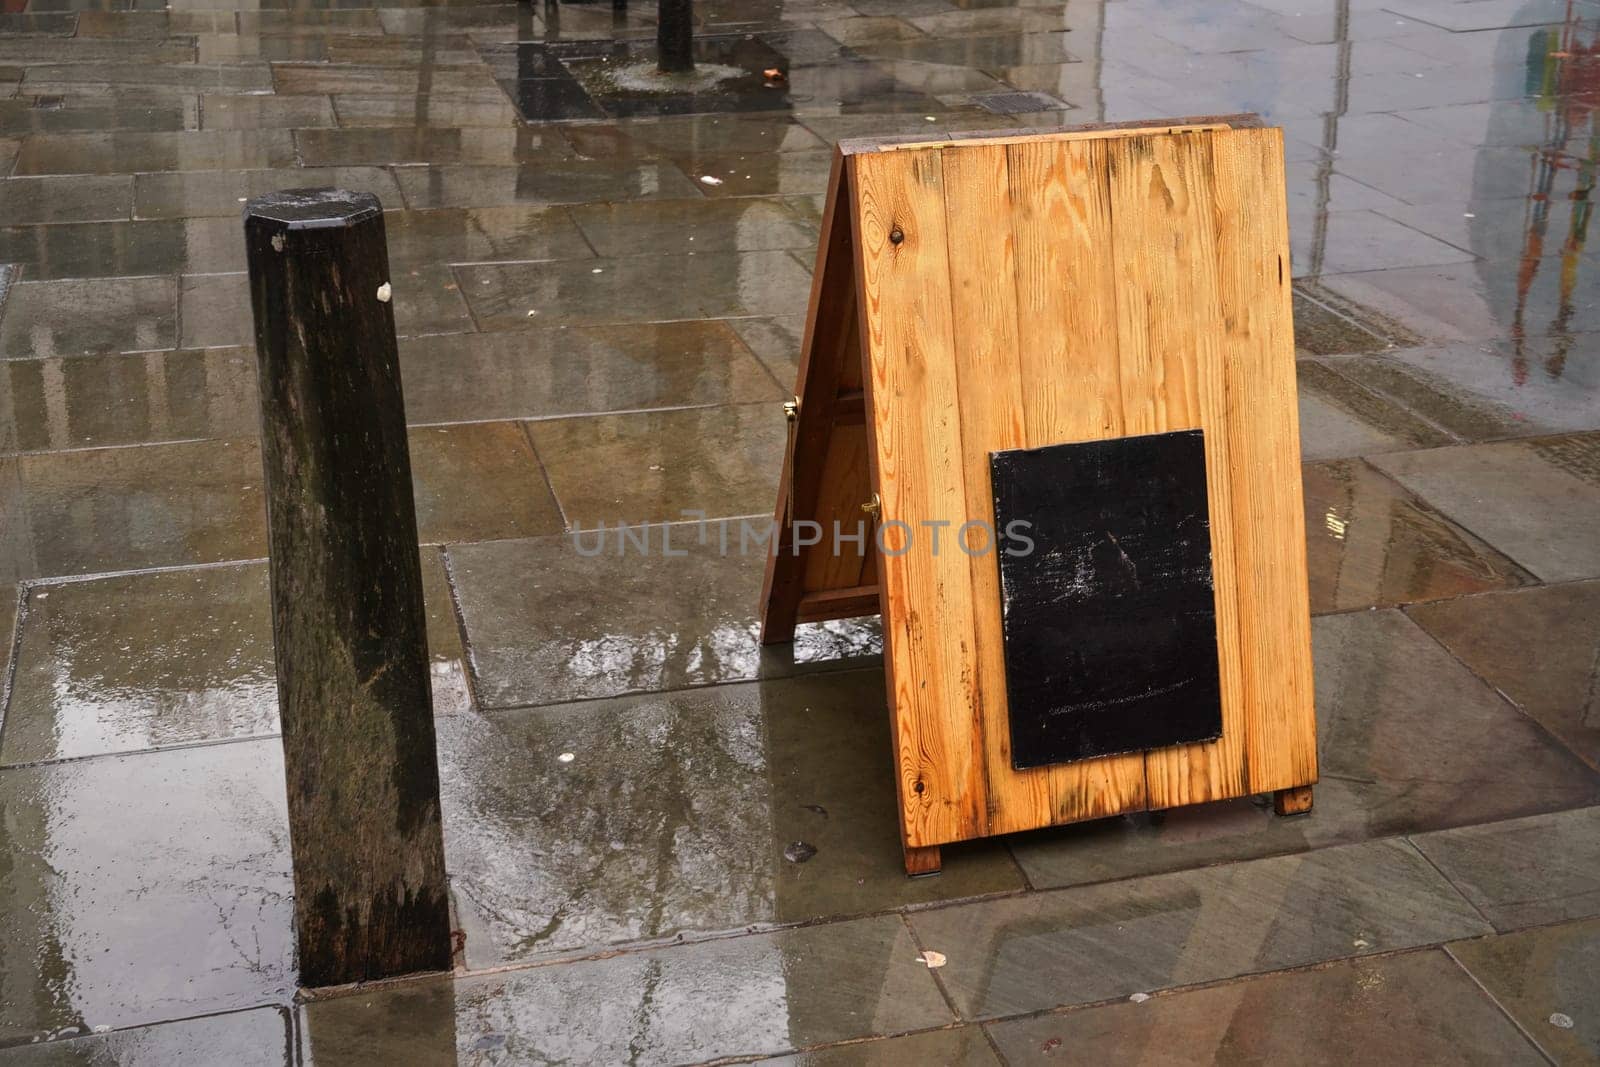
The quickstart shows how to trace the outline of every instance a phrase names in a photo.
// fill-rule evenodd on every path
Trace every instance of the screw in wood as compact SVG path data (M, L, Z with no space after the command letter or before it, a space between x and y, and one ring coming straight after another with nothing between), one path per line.
M890 231L888 236L891 243L898 246L904 239L904 233L898 226Z

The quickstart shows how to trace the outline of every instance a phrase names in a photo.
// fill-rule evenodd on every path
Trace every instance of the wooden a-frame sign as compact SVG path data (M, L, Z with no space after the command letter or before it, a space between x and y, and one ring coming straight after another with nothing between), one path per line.
M841 142L830 176L777 511L778 531L763 590L762 641L791 641L797 623L881 613L907 872L936 872L942 844L1123 813L1273 792L1280 815L1308 810L1317 770L1281 132L1248 115L1041 131ZM997 488L1024 502L1051 494L993 484L990 470L1107 470L1047 447L1089 441L1106 448L1165 434L1192 454L1190 498L1209 506L1205 645L1215 727L1194 741L1023 767L1007 690L1038 700L1013 655L1030 625L1002 606L1001 552L951 551L950 540L966 521L995 523ZM1064 621L1094 643L1103 629L1118 636L1117 684L1138 686L1142 671L1127 669L1130 637L1114 596L1086 616L1062 598ZM1042 644L1046 677L1073 677L1085 658L1071 643ZM1114 729L1138 713L1137 693L1094 702ZM833 540L833 523L853 532L867 511L884 543ZM1114 469L1167 471L1166 452L1145 450ZM1109 530L1105 534L1132 576L1120 589L1142 589L1137 569ZM1053 604L1025 575L1006 594ZM1140 495L1055 491L1060 503ZM1098 530L1066 531L1087 537L1070 550L1090 559ZM928 523L945 523L943 552L930 551ZM1147 543L1159 511L1137 515ZM1073 717L1047 706L1042 729ZM1147 664L1158 674L1172 665L1164 652ZM1191 507L1173 521L1206 523Z

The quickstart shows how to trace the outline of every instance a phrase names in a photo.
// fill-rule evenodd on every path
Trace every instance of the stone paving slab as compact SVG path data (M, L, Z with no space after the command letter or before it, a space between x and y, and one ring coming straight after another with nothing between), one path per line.
M1600 1016L1595 1011L1600 980L1600 922L1588 921L1556 925L1451 944L1447 950L1524 1030L1555 1063L1590 1062L1600 1055Z
M793 645L761 646L758 642L757 600L761 579L761 558L737 555L742 526L729 523L730 556L719 554L722 524L709 525L706 546L699 546L695 523L666 527L592 528L574 535L462 545L448 549L450 568L471 642L470 662L479 698L485 708L547 704L785 675L806 669L834 669L876 661L882 649L876 618L802 626ZM663 556L664 547L688 556Z
M128 752L277 734L278 718L267 569L264 562L202 569L147 572L86 581L36 585L27 590L24 615L16 636L17 658L8 701L0 706L0 766ZM456 714L469 704L461 639L450 588L438 549L423 549L421 560L436 715ZM9 615L0 618L0 632L10 639Z
M1531 584L1535 579L1510 559L1454 524L1368 463L1358 460L1305 465L1302 480L1307 530L1307 561L1313 613L1412 603Z
M1600 777L1453 659L1399 612L1374 610L1313 619L1320 780L1312 813L1289 820L1273 816L1264 800L1239 800L1019 835L1012 847L1034 887L1072 885L1282 853L1574 807L1600 799Z
M1600 808L1581 809L1479 826L1469 826L1413 837L1416 845L1500 931L1600 915Z
M974 1020L1127 997L1133 994L1424 945L1490 931L1487 922L1413 847L1403 841L1385 840L1257 861L912 913L910 921L920 944L947 955L938 977L963 1020Z
M8 955L7 986L0 1002L0 1045L32 1040L70 1028L122 1027L289 1000L294 989L291 885L280 745L271 739L135 755L74 761L0 771L0 841L8 860L0 872L0 950Z
M1159 995L1144 1003L1124 1003L991 1025L988 1029L1008 1063L1015 1065L1058 1063L1065 1057L1097 1062L1180 1064L1379 1061L1442 1062L1483 1065L1544 1063L1539 1051L1451 958L1438 949L1344 962L1196 990Z
M118 1067L155 1067L167 1064L213 1062L248 1067L291 1067L290 1016L284 1009L263 1008L82 1036L31 1046L0 1048L0 1062L21 1067L75 1067L87 1064L114 1064Z
M951 1022L951 1014L899 917L885 917L709 942L594 961L423 984L313 1003L302 1009L301 1050L318 1065L374 1062L449 1062L478 1050L512 1062L624 1062L666 1064L778 1053L809 1045L935 1027Z
M879 670L841 672L511 712L453 716L439 722L447 857L468 966L486 968L620 943L844 917L930 902L1020 891L1025 883L1003 846L994 841L950 849L946 873L935 879L907 880L898 859L893 784L878 772L892 761Z
M1546 582L1600 577L1600 539L1592 535L1600 523L1600 433L1565 437L1448 448L1373 458L1372 462L1462 526L1478 535Z
M1582 582L1534 589L1507 597L1465 598L1435 605L1417 605L1408 614L1452 653L1593 766L1600 766L1600 724L1594 720L1600 693L1595 686L1595 664L1600 658L1600 629L1573 624L1574 620L1600 619L1600 582Z

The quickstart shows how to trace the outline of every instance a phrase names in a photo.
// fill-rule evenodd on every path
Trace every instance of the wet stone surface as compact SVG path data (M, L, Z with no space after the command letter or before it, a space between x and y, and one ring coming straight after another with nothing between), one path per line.
M236 1064L240 1067L289 1067L291 1061L291 1018L287 1008L259 1008L196 1019L157 1024L86 1036L69 1036L62 1040L0 1050L2 1061L27 1067L75 1067L82 1064L134 1065L209 1061Z
M927 969L917 962L915 945L899 918L888 917L689 945L597 961L411 986L311 1004L302 1010L302 1048L317 1064L366 1063L374 1057L451 1063L492 1051L513 1062L632 1062L666 1064L784 1051L796 1047L943 1025L953 1020Z
M1080 1057L1523 1059L1595 1057L1596 652L1600 645L1600 258L1592 246L1600 5L1546 0L1035 2L919 0L697 0L694 76L655 74L656 4L506 2L26 0L0 16L0 949L0 1062L312 1062L678 1062L765 1055L800 1064L1053 1062ZM804 625L793 645L758 644L763 544L739 551L740 518L764 522L774 501L833 144L840 139L1240 111L1284 128L1321 773L1312 814L1279 820L1264 797L1100 821L949 850L939 877L907 882L901 869L877 620ZM238 212L248 196L315 185L371 191L383 202L413 463L461 976L284 1009L294 985L287 846L268 616L253 338ZM1048 110L995 115L993 94L1028 94ZM606 548L580 553L573 534L605 521Z
M1439 949L1280 975L1257 981L1165 995L1143 1004L1121 1004L997 1025L991 1029L997 1045L1012 1064L1052 1063L1051 1052L1067 1049L1090 1058L1154 1057L1172 1063L1203 1064L1229 1060L1260 1062L1297 1058L1315 1062L1392 1055L1463 1062L1536 1064L1544 1061L1539 1052L1460 969ZM1184 1035L1174 1048L1169 1034Z
M471 645L470 662L480 700L487 708L550 704L636 692L662 691L876 662L882 647L875 618L802 626L793 645L760 646L756 613L763 559L739 554L743 523L708 523L706 546L698 544L698 523L598 529L598 524L570 535L449 547L449 561ZM764 515L752 528L751 544L767 520ZM727 530L729 555L720 554L720 539Z
M946 954L949 962L938 974L964 1019L985 1018L1100 1000L1287 967L1311 961L1392 950L1487 932L1487 925L1413 847L1400 841L1383 841L1240 865L1208 868L1140 880L916 913L910 920L920 942Z
M277 690L273 662L268 574L263 562L209 568L143 572L94 580L35 585L27 590L17 634L16 668L0 737L0 766L148 750L273 734L278 730ZM424 547L421 556L436 714L452 714L468 706L461 647L452 596L439 551Z
M117 1027L288 1000L294 989L291 885L280 747L274 739L10 769L0 772L1 842L9 860L0 877L0 944L14 959L0 1008L0 1044L105 1026Z
M858 914L891 906L1017 890L1023 884L1014 864L997 843L951 850L946 876L908 881L896 853L893 784L875 772L891 759L880 671L866 670L440 720L440 744L449 868L469 966L488 967L596 946Z
M1450 954L1484 987L1551 1059L1557 1062L1583 1062L1600 1053L1600 1019L1595 1015L1593 991L1600 976L1600 922L1584 921L1462 942L1449 946Z
M1313 619L1320 771L1313 812L1294 819L1276 818L1263 799L1245 799L1099 821L1012 838L1013 851L1034 886L1074 885L1216 863L1235 858L1299 852L1334 844L1559 810L1600 800L1600 776L1438 647L1431 638L1397 611L1361 611ZM1496 779L1507 762L1526 773L1496 789L1481 789L1476 783Z

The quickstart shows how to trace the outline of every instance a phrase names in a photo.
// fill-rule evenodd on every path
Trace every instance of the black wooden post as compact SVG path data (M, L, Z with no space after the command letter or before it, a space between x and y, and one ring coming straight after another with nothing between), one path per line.
M244 217L258 362L276 664L289 809L301 984L310 988L450 967L451 949L421 574L381 203L372 194L313 188L268 194L248 201Z
M694 67L692 46L693 40L692 0L658 0L658 70L664 73L676 73L692 71Z

